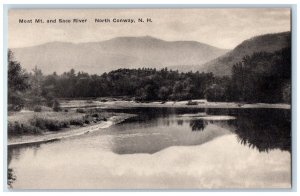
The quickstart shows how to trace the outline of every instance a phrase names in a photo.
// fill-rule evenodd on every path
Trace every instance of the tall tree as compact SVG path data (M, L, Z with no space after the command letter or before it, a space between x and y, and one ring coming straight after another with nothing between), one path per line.
M30 73L29 81L31 88L29 92L28 93L28 105L32 107L33 106L37 105L41 105L44 100L42 93L43 92L42 87L44 79L44 78L43 74L41 70L37 68L37 65L32 71L32 73Z
M12 110L16 111L21 110L24 106L25 105L24 92L30 88L29 82L28 79L28 75L25 71L21 66L19 62L18 62L14 59L14 55L10 49L8 52L8 110Z

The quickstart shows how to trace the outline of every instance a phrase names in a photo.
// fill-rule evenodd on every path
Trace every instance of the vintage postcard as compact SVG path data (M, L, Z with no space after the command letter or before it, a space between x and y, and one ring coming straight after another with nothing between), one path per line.
M201 8L108 9L8 9L8 77L7 156L7 185L10 190L48 190L67 189L71 190L144 189L186 190L247 189L292 189L291 102L291 8Z

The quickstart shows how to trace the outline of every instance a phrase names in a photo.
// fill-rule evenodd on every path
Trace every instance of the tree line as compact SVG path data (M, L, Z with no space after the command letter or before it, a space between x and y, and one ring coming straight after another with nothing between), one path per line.
M61 98L87 98L110 97L125 97L131 100L142 101L155 101L205 99L209 101L227 101L250 102L266 102L264 103L290 102L291 64L291 54L290 48L286 48L273 53L259 52L249 56L245 56L242 61L232 66L232 77L220 77L210 73L191 72L183 73L165 68L160 70L150 68L128 69L119 69L101 75L84 73L80 71L76 73L74 69L59 75L55 72L49 75L44 75L40 69L36 68L29 72L23 69L20 63L15 60L11 51L8 52L8 105L10 110L19 110L25 106L44 105L51 107Z
M243 57L242 61L233 65L231 77L219 79L217 83L212 84L210 87L210 93L208 99L222 101L231 101L252 103L256 103L260 102L265 103L278 103L282 102L287 103L291 103L291 48L284 48L273 53L261 52L254 53L253 55Z

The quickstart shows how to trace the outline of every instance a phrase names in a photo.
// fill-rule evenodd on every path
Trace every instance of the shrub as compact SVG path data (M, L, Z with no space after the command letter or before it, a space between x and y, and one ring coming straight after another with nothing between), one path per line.
M197 105L199 104L195 101L189 100L187 104L185 105Z
M21 125L17 122L12 123L8 122L8 135L23 134L24 132L22 128L21 130Z
M43 130L46 129L45 122L45 120L41 118L34 117L34 118L30 120L30 124L35 127L37 127Z
M78 125L82 126L84 123L83 119L73 119L71 120L70 121L70 125Z
M103 102L107 102L109 100L105 99L102 99L99 101Z
M53 111L58 112L62 110L60 106L60 102L59 104L58 100L55 99L53 103Z
M21 94L23 93L17 92L12 92L11 90L9 91L8 92L8 111L19 111L23 109L25 105L25 100L23 95Z
M46 97L46 106L51 107L53 106L54 102L54 101L53 97Z
M26 124L16 122L12 123L9 122L8 125L8 135L13 135L30 134L36 134L41 133L41 130L37 127Z
M96 113L92 114L92 117L98 118L100 116Z
M45 123L45 127L50 131L56 131L60 129L61 127L60 128L60 123L55 121L48 121Z
M78 113L85 113L86 111L85 110L81 108L77 108L76 111Z
M132 98L128 97L124 97L123 100L126 101L132 101Z
M49 119L37 117L34 117L30 122L31 125L38 128L43 130L56 131L60 130L61 128L65 128L69 127L69 123L70 124L68 121L64 120L58 121L60 120Z
M42 111L42 107L38 105L39 106L34 106L33 110L34 108L34 112L41 112Z

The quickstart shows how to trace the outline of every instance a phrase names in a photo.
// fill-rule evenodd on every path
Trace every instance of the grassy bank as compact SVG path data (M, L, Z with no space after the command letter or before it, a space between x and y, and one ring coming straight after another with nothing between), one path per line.
M28 135L40 134L48 132L57 132L67 128L77 127L81 127L89 125L98 123L102 121L107 121L107 119L115 115L114 113L105 112L100 110L93 109L89 110L78 109L78 110L71 111L65 112L67 111L57 112L46 111L36 112L31 111L25 112L19 112L13 113L8 116L8 135L9 137L13 136Z

